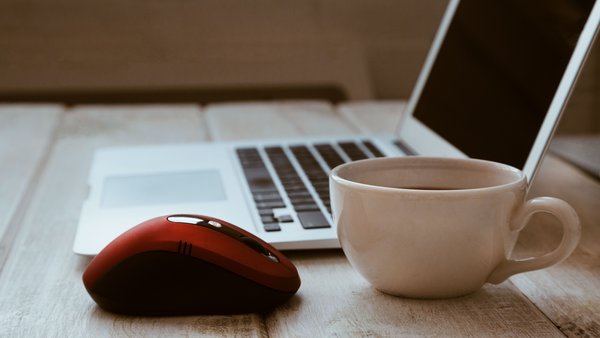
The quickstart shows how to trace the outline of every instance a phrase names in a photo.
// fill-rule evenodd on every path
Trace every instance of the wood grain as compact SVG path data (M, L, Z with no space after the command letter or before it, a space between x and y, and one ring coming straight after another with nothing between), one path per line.
M569 202L578 212L582 227L582 236L579 246L569 258L560 264L547 269L514 276L510 279L537 307L547 315L564 334L571 337L600 337L600 182L589 176L572 166L554 157L548 156L543 163L540 171L532 186L529 197L542 196L554 196ZM521 234L515 253L523 257L551 251L558 243L562 234L561 226L551 216L533 218L531 223Z
M573 255L563 263L548 269L515 276L509 281L496 286L487 285L473 295L447 300L414 300L388 296L373 289L350 265L340 250L299 251L286 253L298 267L302 280L301 290L291 301L267 315L178 317L172 318L143 318L112 315L98 308L86 293L81 282L81 274L90 260L73 254L71 248L81 204L87 194L86 181L94 149L106 146L174 142L194 142L208 139L225 140L331 134L347 134L355 132L390 131L395 110L356 107L338 110L320 102L288 102L268 104L219 105L206 116L195 106L150 106L78 107L66 113L39 114L30 112L21 114L0 113L0 141L10 140L16 147L0 147L0 173L20 182L0 185L3 210L23 209L16 218L9 215L11 227L16 229L0 277L0 336L351 336L563 336L599 336L600 290L600 183L552 156L545 160L531 190L531 196L548 195L565 199L576 208L582 221L583 235L580 245ZM560 228L551 217L535 216L521 235L515 254L521 258L551 250L560 239ZM40 173L36 175L35 159L22 156L21 149L49 155ZM32 126L39 127L41 142L26 137ZM23 166L7 167L4 160L15 154ZM1 129L9 122L17 132ZM10 197L10 191L21 191L20 196ZM42 143L55 139L46 149Z
M287 254L298 267L303 283L297 298L277 310L274 314L267 317L267 327L270 336L403 336L418 337L445 336L470 336L475 337L498 336L519 336L542 337L561 336L554 326L528 301L509 282L496 286L487 285L477 293L460 298L445 300L418 300L395 297L384 294L371 287L350 265L341 251L294 252Z
M371 133L375 132L388 133L393 133L395 132L406 105L406 101L360 101L341 104L336 107L340 115L354 126L362 133Z
M18 229L18 223L23 213L26 204L35 184L36 175L43 169L56 127L60 120L64 108L58 105L25 105L5 104L0 106L0 244L0 271Z
M209 132L213 140L226 140L268 138L282 138L300 135L327 135L346 134L354 132L350 124L340 120L334 108L328 103L316 101L286 101L271 103L261 103L217 104L206 107L206 117L209 128Z
M216 336L262 336L265 330L259 315L200 317L142 318L112 315L98 308L84 289L81 276L90 259L74 255L71 249L81 205L86 195L86 181L94 149L105 146L175 142L194 142L206 139L206 130L200 110L194 106L123 107L79 107L65 114L48 162L22 221L11 251L0 277L0 336L36 337L41 336L102 336L106 337L123 336Z
M292 252L287 253L298 268L303 283L297 296L288 303L266 316L266 324L269 335L277 337L282 336L318 337L323 336L530 336L538 337L561 336L560 331L524 297L510 282L497 286L486 286L479 292L463 298L439 301L410 300L385 295L375 290L353 270L340 249L328 251ZM331 112L312 112L316 115L321 114L326 118L283 119L276 111L251 114L241 107L223 114L211 115L211 131L225 139L238 139L244 137L261 138L273 128L284 130L288 136L305 136L311 128L319 130L345 130L351 122L340 117L331 119ZM367 118L359 111L352 121L364 119L378 120L378 114L375 109ZM385 109L379 109L384 119L389 115ZM290 107L287 116L296 116ZM354 131L359 132L359 128L355 126ZM248 124L257 128L247 128ZM263 125L271 128L258 128Z

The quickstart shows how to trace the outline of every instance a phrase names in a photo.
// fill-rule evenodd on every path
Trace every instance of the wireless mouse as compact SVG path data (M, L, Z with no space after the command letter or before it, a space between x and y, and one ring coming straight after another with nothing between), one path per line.
M90 295L101 308L117 313L133 315L156 315L230 314L256 312L267 312L292 297L300 286L300 278L294 265L280 252L256 236L225 221L207 216L185 214L159 217L141 223L118 237L102 250L91 262L83 274L83 282Z

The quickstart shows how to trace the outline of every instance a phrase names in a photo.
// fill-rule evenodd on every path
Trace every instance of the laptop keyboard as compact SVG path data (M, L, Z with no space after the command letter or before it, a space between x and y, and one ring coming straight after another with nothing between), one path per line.
M243 149L237 149L237 154L241 164L259 215L266 231L276 231L280 230L279 221L273 217L273 209L285 207L285 204L278 190L257 149L255 148L247 148Z
M293 145L288 147L289 151L302 169L316 196L310 191L292 163L288 154L282 146L272 146L263 148L278 178L272 177L258 148L253 147L236 149L237 154L265 231L281 231L285 224L294 222L292 215L280 212L276 213L275 209L290 208L283 199L275 183L277 179L282 185L301 226L305 229L329 228L331 226L324 213L331 214L328 172L333 168L340 164L347 162L344 157L351 160L357 160L372 157L383 157L383 153L370 141L361 141L363 149L354 142L341 142L337 144L341 153L331 144L321 143L312 146L302 145ZM317 154L329 168L325 171L310 148Z
M270 147L265 149L284 188L303 228L307 229L322 228L330 226L327 220L323 215L319 207L285 153L282 147Z

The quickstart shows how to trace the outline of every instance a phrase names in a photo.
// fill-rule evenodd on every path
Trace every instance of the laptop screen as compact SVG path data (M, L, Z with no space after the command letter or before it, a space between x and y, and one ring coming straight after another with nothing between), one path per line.
M594 0L547 0L543 1L497 0L492 1L462 0L459 4L414 110L413 116L470 157L486 159L506 163L519 168L523 168L536 137L581 33L594 4Z

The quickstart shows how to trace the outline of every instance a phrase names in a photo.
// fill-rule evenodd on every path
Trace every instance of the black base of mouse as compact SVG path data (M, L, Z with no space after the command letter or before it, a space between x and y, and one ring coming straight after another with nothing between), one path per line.
M135 255L125 260L116 266L109 272L111 278L101 278L88 292L100 307L111 312L130 315L159 316L209 314L237 314L255 312L267 312L289 299L294 293L281 292L256 283L210 263L191 257L182 257L179 253L151 251Z

